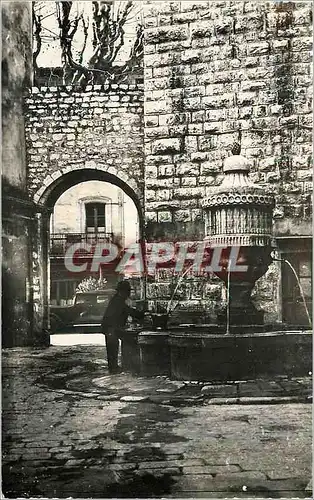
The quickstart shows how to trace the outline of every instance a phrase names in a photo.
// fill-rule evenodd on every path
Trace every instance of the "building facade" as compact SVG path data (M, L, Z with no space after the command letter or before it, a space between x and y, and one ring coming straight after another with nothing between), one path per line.
M134 243L139 240L138 227L138 216L136 208L132 200L118 187L108 183L97 181L88 181L70 188L62 194L55 204L50 223L50 304L57 305L64 305L72 302L76 287L83 279L92 275L96 278L105 278L112 287L116 284L117 276L112 271L101 267L95 272L91 272L91 262L95 248L98 243L112 243L122 249ZM87 255L89 265L84 273L70 273L64 264L65 255L68 249L73 243L89 244L91 248Z

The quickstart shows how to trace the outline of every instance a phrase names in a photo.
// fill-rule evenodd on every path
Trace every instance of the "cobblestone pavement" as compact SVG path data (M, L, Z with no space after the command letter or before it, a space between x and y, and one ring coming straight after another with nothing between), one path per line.
M104 347L76 346L72 347L52 347L45 349L3 349L2 366L3 392L3 492L6 497L108 498L137 497L194 497L213 498L236 497L310 497L311 453L311 384L310 378L249 381L219 385L215 384L171 381L165 377L145 378L125 374L108 376Z

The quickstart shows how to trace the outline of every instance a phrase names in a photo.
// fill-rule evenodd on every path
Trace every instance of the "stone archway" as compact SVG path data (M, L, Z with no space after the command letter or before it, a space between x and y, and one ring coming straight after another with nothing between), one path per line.
M47 176L42 186L34 193L33 198L36 204L40 209L37 215L37 237L35 245L33 249L33 309L35 330L39 332L48 330L49 326L49 295L48 291L49 281L49 259L50 217L57 199L66 191L70 188L86 181L97 180L112 184L122 189L126 195L130 197L137 209L139 226L139 237L141 241L144 237L144 221L143 204L144 196L142 191L135 181L124 173L118 173L115 168L110 168L110 172L96 168L91 168L91 164L88 169L84 166L75 168L63 169Z

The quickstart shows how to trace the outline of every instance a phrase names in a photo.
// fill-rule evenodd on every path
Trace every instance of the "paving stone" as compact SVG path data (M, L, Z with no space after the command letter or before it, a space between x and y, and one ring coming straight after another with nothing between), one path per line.
M236 385L204 385L201 390L201 393L206 396L211 397L228 397L237 396L237 389Z
M123 463L119 464L117 463L113 463L115 464L111 464L107 467L111 470L120 471L133 470L137 468L137 464L135 462L134 464L128 463Z
M205 492L213 490L213 477L209 475L194 475L190 475L184 476L178 478L176 483L173 488L173 492L179 491L185 493L199 491L205 491Z
M235 465L215 466L217 465L203 465L201 466L187 466L183 467L183 473L186 474L208 474L212 475L228 473L239 472L239 467Z
M270 396L268 397L243 397L239 398L238 402L241 404L270 404L285 403L292 402L290 403L296 402L305 401L306 397L302 396Z
M188 460L158 461L154 462L152 461L139 463L139 469L152 468L173 467L177 467L198 466L202 466L204 462L200 459L186 459Z
M239 402L239 398L223 398L217 397L210 400L206 401L205 405L231 405L236 404Z
M121 401L130 402L142 402L147 400L147 397L143 396L124 396L120 398Z
M57 447L49 448L49 453L57 453L66 452L70 451L72 447L70 446L63 446L65 447L59 446L61 447Z
M148 472L154 475L177 475L181 474L180 469L180 468L173 467L169 467L151 468L148 467L144 469L140 469L134 473L137 475L142 476L146 474Z
M67 461L64 466L67 467L76 467L82 465L84 463L84 459L71 459Z
M290 479L294 476L291 473L291 469L290 471L288 467L286 470L277 469L275 470L265 470L265 474L269 479L274 480Z

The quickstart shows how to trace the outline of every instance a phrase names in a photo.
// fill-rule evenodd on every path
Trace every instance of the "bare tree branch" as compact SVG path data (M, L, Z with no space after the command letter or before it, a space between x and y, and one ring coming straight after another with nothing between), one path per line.
M79 59L79 64L82 64L85 50L86 50L88 36L89 22L89 17L86 22L83 16L81 16L82 23L83 27L83 31L84 37L83 46L80 52Z
M140 67L143 55L143 29L141 25L137 27L136 38L127 60L123 63L115 63L119 58L120 51L125 44L125 27L129 22L134 6L132 0L125 2L120 2L115 10L112 0L92 1L92 24L91 43L93 51L87 63L83 63L85 53L90 33L89 28L89 19L84 18L84 13L73 13L73 1L55 1L56 9L56 16L59 29L59 39L61 51L61 59L63 70L63 84L72 83L78 83L84 85L88 83L103 83L118 82L125 79L133 68ZM73 53L73 40L79 28L83 35L83 43L80 50ZM38 28L34 20L34 37L37 42ZM37 43L36 52L39 47ZM38 22L38 15L35 21Z

